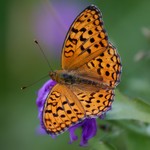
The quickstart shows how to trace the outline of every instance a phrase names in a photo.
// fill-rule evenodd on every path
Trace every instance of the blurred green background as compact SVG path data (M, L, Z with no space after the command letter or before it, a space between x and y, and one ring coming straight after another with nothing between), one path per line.
M78 146L79 141L72 144L68 144L69 138L68 132L61 135L56 139L52 139L49 135L39 135L37 132L39 121L37 117L36 96L37 91L48 78L23 91L20 90L20 86L27 85L47 74L49 69L41 53L33 41L34 37L38 39L45 52L48 57L50 63L54 69L60 69L60 57L62 44L67 30L62 27L63 25L60 23L57 28L54 26L46 28L52 37L58 35L62 32L62 36L58 36L59 44L56 45L52 40L45 37L42 32L43 28L39 31L39 23L41 19L42 24L46 24L40 17L45 16L51 12L53 19L46 17L52 23L60 18L68 30L69 24L65 24L70 15L64 16L62 19L63 12L68 10L68 14L72 11L74 16L71 16L72 20L68 19L71 23L78 14L86 7L90 4L94 4L98 6L102 12L106 30L107 30L110 40L117 48L122 60L123 67L122 80L120 84L117 88L120 92L118 94L126 95L131 100L137 98L146 105L147 110L149 110L150 101L149 96L150 98L150 0L131 0L122 1L118 0L113 1L111 0L88 0L80 1L66 0L48 1L36 0L25 1L13 0L7 1L1 0L0 3L0 58L1 73L0 84L1 91L0 102L0 115L1 119L0 126L0 141L1 149L9 149L14 150L18 149L25 150L34 149L38 150L43 149L51 149L55 150L64 149L83 149ZM89 147L83 148L85 149L94 150L109 150L113 149L130 150L149 150L150 144L150 127L148 122L146 123L140 121L140 116L135 113L137 120L133 119L124 120L124 119L103 121L98 120L98 124L108 124L108 129L104 132L100 127L96 137L89 141ZM114 103L122 97L116 94L116 100L113 104L119 107L113 107L117 110L122 105L117 105ZM77 130L77 134L80 135L81 130ZM53 7L54 11L47 11ZM62 5L61 13L59 9ZM140 104L138 109L140 110Z

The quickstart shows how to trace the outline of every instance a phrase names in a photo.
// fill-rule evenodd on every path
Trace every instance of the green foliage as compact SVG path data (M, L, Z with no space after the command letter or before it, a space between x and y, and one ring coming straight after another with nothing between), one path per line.
M91 0L83 1L77 0L76 2L79 6L85 2L96 4L101 10L103 15L105 26L111 41L116 46L121 57L123 66L122 79L120 84L115 92L116 96L112 106L112 110L108 112L104 120L97 119L99 129L96 136L89 141L89 146L84 149L91 150L149 150L150 144L150 66L150 59L149 55L150 47L150 40L149 35L150 21L149 17L150 11L150 1L146 0L141 1L141 0L132 1L128 0L124 1L116 0L114 1L110 0L104 1L100 0L90 1ZM54 139L46 135L38 135L35 130L38 126L39 122L37 118L37 111L35 103L36 96L36 92L44 82L39 83L23 92L19 88L29 81L33 81L48 73L48 68L45 64L41 55L32 41L35 35L35 29L37 27L32 25L36 19L34 16L37 12L35 8L41 6L41 1L37 1L33 0L29 1L20 1L14 0L12 1L3 1L0 10L2 16L0 22L2 31L0 36L2 40L0 59L1 69L1 85L0 110L1 122L0 127L1 131L0 140L2 149L20 149L25 150L34 149L38 150L42 149L46 150L57 150L62 149L71 150L82 149L84 148L78 146L79 141L72 144L68 144L69 136L67 132ZM61 44L59 50L53 47L51 47L48 55L50 62L55 69L59 67L60 55L52 53L57 51L61 52ZM62 3L75 3L75 1L66 0ZM80 129L76 132L80 137ZM61 32L57 29L53 29L55 30ZM60 0L58 0L59 5Z
M150 123L150 105L141 100L136 98L137 99L132 99L127 97L122 94L117 90L116 91L116 96L115 101L113 105L112 111L108 112L107 115L106 119L113 120L127 119L128 120L136 120L147 123Z

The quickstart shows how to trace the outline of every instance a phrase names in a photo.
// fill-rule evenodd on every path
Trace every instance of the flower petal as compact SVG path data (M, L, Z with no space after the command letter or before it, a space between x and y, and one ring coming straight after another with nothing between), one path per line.
M38 92L38 96L36 100L36 104L38 108L38 117L40 121L41 126L44 130L45 129L44 126L42 119L42 114L44 106L45 101L47 97L47 96L51 90L52 88L56 83L56 82L52 80L48 80L42 87L43 88L40 88Z
M70 136L70 142L68 143L71 143L77 140L78 138L75 134L75 130L80 127L82 128L82 134L80 144L80 146L87 146L88 140L95 136L97 131L97 127L96 120L95 118L90 118L86 119L83 121L69 128Z
M70 144L77 140L78 138L75 134L75 130L81 126L82 125L78 124L76 125L75 125L69 128L70 138L70 143L69 141Z
M95 118L88 118L90 119L85 119L82 125L82 135L80 143L81 146L87 146L88 140L95 136L97 131L97 127L96 120Z

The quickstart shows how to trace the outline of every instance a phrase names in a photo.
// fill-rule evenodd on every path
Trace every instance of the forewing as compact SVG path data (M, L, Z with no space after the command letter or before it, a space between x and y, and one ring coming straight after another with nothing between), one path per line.
M84 11L79 14L71 26L66 37L63 47L62 54L62 69L69 70L74 70L78 68L84 64L88 62L106 50L108 46L108 38L105 30L103 26L102 16L99 10L96 6L90 5L92 6L87 7Z
M43 123L46 130L46 131L52 135L57 135L63 132L73 125L74 125L78 123L85 118L85 112L80 102L70 89L63 85L57 84L56 84L51 91L48 96L46 100L43 112Z

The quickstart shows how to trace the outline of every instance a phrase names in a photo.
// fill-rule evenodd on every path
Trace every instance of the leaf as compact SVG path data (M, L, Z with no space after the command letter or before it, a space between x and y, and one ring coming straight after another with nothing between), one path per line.
M106 142L102 142L98 141L100 142L95 142L93 145L95 146L91 146L93 147L89 150L116 150L116 148L115 147L111 145Z
M123 128L127 130L129 131L127 132L131 131L142 136L143 134L143 136L147 136L150 137L150 124L145 123L137 121L129 120L122 120L118 121L118 120L116 121L111 121L111 123L121 127L123 130Z
M110 120L127 119L131 119L138 120L144 122L150 123L150 105L141 100L136 98L137 99L131 99L127 97L122 94L117 90L116 91L116 97L114 102L112 106L112 110L107 113L106 118L106 119Z

